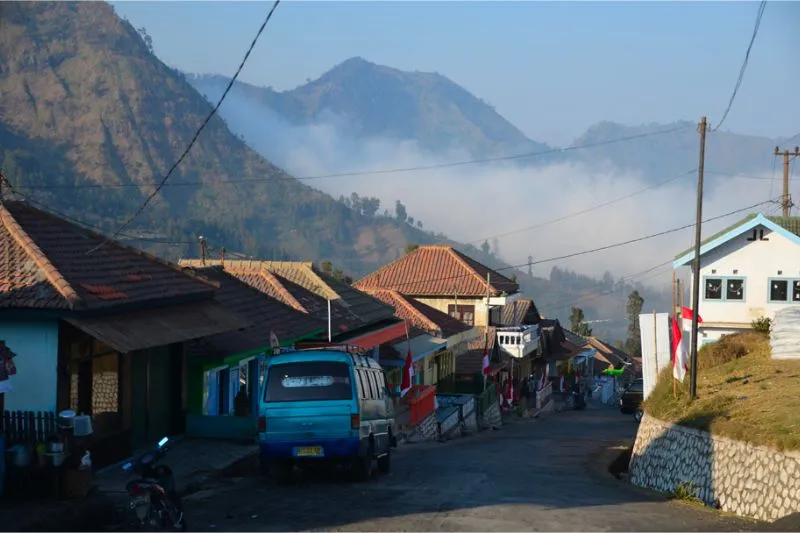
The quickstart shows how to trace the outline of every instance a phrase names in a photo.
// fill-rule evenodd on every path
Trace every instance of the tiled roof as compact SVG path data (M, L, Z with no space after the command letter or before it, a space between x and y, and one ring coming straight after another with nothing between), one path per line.
M198 340L192 350L193 356L201 351L209 354L226 356L269 346L270 332L274 332L279 340L286 340L302 338L327 329L327 324L323 321L296 310L254 288L218 267L208 267L196 270L202 275L219 283L220 287L215 294L215 300L221 304L228 310L248 320L252 325L242 330L223 333Z
M502 306L501 313L500 323L505 326L528 325L536 325L542 320L533 300L529 299L519 299Z
M419 246L415 250L357 281L354 286L359 289L393 289L403 294L415 296L452 296L456 295L478 297L485 296L487 292L487 274L491 274L489 290L493 296L504 292L510 294L518 292L519 286L509 279L481 264L449 246Z
M612 364L616 366L623 362L632 362L632 358L622 351L614 347L595 337L589 337L588 340L590 346L594 348L600 353Z
M94 309L187 297L212 297L214 289L212 283L184 272L179 267L134 248L115 241L107 242L104 236L18 201L6 201L0 208L0 307L7 308L46 309ZM100 244L104 244L90 254L88 252Z
M350 311L362 319L365 323L370 324L376 323L384 320L391 319L395 316L395 311L393 307L376 298L365 292L358 290L346 283L335 279L330 276L320 273L316 274L324 281L329 288L335 292L348 307Z
M395 316L429 332L440 331L443 337L446 338L471 329L462 322L432 307L422 303L397 291L389 290L367 290L368 293L393 308Z
M800 217L765 216L765 218L792 233L800 237ZM745 224L751 221L759 215L754 213L748 215L742 219L707 238L701 241L701 248L707 244ZM695 247L692 247L683 251L675 256L676 259L680 258L693 251Z
M226 261L224 263L224 270L254 288L301 312L309 314L314 317L327 321L328 311L328 300L319 293L329 294L331 290L323 291L317 284L317 291L313 291L281 275L270 271L266 267L277 262L245 261ZM346 306L338 296L331 303L331 326L334 334L350 331L368 325L365 321ZM181 265L196 268L203 268L210 265L222 266L221 261L206 260L204 266L202 260L180 260ZM291 271L287 267L280 272ZM296 274L293 279L300 279Z
M406 356L406 353L401 353L394 345L406 340L406 335L401 335L387 342L383 343L379 346L379 360L383 361L387 359L392 360L405 360ZM412 327L410 327L408 333L408 339L412 339L428 334L423 329Z

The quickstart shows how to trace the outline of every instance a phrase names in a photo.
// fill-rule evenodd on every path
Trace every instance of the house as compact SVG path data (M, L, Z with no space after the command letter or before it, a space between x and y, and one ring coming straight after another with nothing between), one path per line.
M361 290L387 289L396 291L456 318L470 326L485 326L498 321L501 306L520 298L519 286L513 281L481 264L450 246L436 245L422 246L355 282L352 286ZM489 312L493 313L494 321L490 319Z
M620 370L624 370L625 379L629 381L634 379L637 375L641 375L641 363L623 351L593 336L586 338L590 347L595 349L592 375L597 376L601 375L603 371L609 368Z
M56 412L67 409L92 416L94 432L88 444L96 467L130 456L133 450L182 431L186 396L184 373L188 340L245 328L249 322L230 312L214 300L217 284L137 249L122 244L19 201L7 201L0 205L0 338L14 348L17 371L12 389L5 394L5 410Z
M237 331L225 332L195 340L190 343L187 367L187 434L191 436L218 438L251 438L256 430L253 416L228 416L236 414L236 397L242 386L250 400L249 413L257 413L259 396L263 382L263 356L274 353L273 338L280 347L291 347L304 340L313 339L327 332L327 323L295 309L267 295L235 277L220 266L190 269L200 275L217 283L219 287L215 294L215 300L230 311L248 320L249 326Z
M325 322L327 326L326 330L314 339L305 340L297 346L309 347L329 342L356 345L365 350L369 350L374 358L378 358L380 345L405 335L405 324L394 316L394 308L356 289L317 270L311 262L266 261L250 260L180 260L182 266L197 268L216 265L221 267L228 273L254 288L299 311Z
M416 384L437 385L440 391L453 390L456 359L467 351L470 341L476 338L480 333L478 329L468 326L455 318L395 290L375 289L366 289L364 292L395 309L395 317L405 321L417 334L407 346L405 338L400 338L391 346L387 346L387 355L381 350L380 361L383 366L390 367L387 378L390 383L399 383L402 365L405 359L405 348L409 345L412 349L412 359L421 369L415 374ZM393 352L398 352L403 358L386 357ZM427 335L427 343L423 344L420 338L423 334ZM437 339L445 343L436 342Z
M750 329L753 321L763 317L772 318L777 311L800 304L800 217L775 217L762 214L752 214L703 241L700 248L700 287L699 315L703 321L699 328L699 346L716 341L723 335ZM678 254L673 264L675 269L686 266L692 267L691 278L695 275L693 266L694 248Z

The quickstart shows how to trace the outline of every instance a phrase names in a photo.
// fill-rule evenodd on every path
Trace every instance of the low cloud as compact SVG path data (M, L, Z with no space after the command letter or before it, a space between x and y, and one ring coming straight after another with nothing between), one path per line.
M480 245L485 237L492 246L496 235L500 257L512 264L524 264L530 254L534 262L630 240L692 223L695 215L696 178L693 174L602 208L550 224L504 236L500 235L531 226L543 224L641 190L653 184L640 174L592 167L581 163L559 164L541 168L521 168L511 163L499 163L458 166L310 180L305 182L336 197L356 193L381 199L381 208L393 212L396 199L406 205L409 216L422 221L425 229L444 233L458 241ZM322 117L312 126L293 126L262 105L233 90L220 111L234 133L242 135L249 145L295 176L313 176L415 167L427 167L470 159L469 153L456 151L434 155L421 150L415 142L376 138L367 140L348 137L342 119L331 115ZM605 251L534 265L534 273L546 278L554 265L598 277L608 270L616 277L638 273L666 261L693 244L692 228ZM752 180L727 179L725 187L710 187L704 199L705 220L767 199L769 186L754 198ZM704 235L708 235L744 216L745 212L706 224ZM669 267L658 270L645 284L669 281ZM697 164L687 160L686 170Z

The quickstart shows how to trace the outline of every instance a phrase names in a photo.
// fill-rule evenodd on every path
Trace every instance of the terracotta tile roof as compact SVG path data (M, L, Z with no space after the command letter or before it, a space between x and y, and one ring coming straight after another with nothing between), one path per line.
M487 273L491 273L491 284L489 288L492 295L497 295L503 292L510 294L518 292L519 286L509 279L481 264L449 246L420 246L420 247L354 283L355 287L362 290L371 289L393 289L403 294L415 296L451 296L455 295L479 297L487 294Z
M532 299L519 299L501 307L501 312L500 325L508 326L525 325L535 325L540 323L541 319L539 312Z
M187 297L213 297L214 287L212 283L184 272L179 267L132 247L114 241L106 243L91 254L86 253L107 239L103 236L19 201L6 201L0 208L0 307L36 309L94 309Z
M429 332L439 332L445 338L467 331L472 328L460 321L432 307L417 301L394 290L367 290L366 292L393 308L396 317L407 321L414 326Z
M383 361L387 359L392 360L400 360L405 361L406 353L402 353L393 346L407 339L404 334L395 338L379 346L379 360ZM408 338L413 339L428 333L423 329L413 327L409 328Z
M254 288L301 312L306 313L327 323L328 307L327 300L324 296L265 268L269 262L253 261L226 261L224 263L224 270ZM350 331L368 325L365 321L349 309L338 296L331 303L331 326L334 334ZM202 260L181 260L180 264L185 267L204 268L210 265L223 266L220 260L206 260L204 266ZM283 273L290 269L282 269ZM329 294L319 289L324 294Z
M614 366L618 366L624 362L633 362L633 358L629 356L625 352L614 347L597 338L592 336L587 339L590 346L596 349L598 353L602 354L605 360Z
M219 267L206 267L196 271L202 275L219 283L220 287L215 294L215 300L221 304L228 310L248 320L252 325L242 330L223 333L196 341L192 347L192 355L203 354L226 356L262 348L269 346L270 332L274 332L280 340L291 340L306 337L327 329L326 322L294 309L256 289Z

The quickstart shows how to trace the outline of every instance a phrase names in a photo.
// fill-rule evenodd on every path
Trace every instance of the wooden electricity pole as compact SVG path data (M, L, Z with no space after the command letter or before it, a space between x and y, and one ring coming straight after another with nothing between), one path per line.
M794 205L791 199L789 188L789 178L790 160L791 158L800 156L800 147L796 146L793 152L786 150L783 151L783 192L781 200L782 212L782 216L786 217L790 216L791 209ZM781 155L780 148L776 146L774 153L775 156Z
M693 270L692 304L693 310L691 335L690 370L690 395L692 401L696 398L697 376L698 328L700 284L700 255L702 227L703 182L704 174L705 145L706 141L707 120L704 115L699 122L700 143L698 173L698 180L696 214L695 243Z

